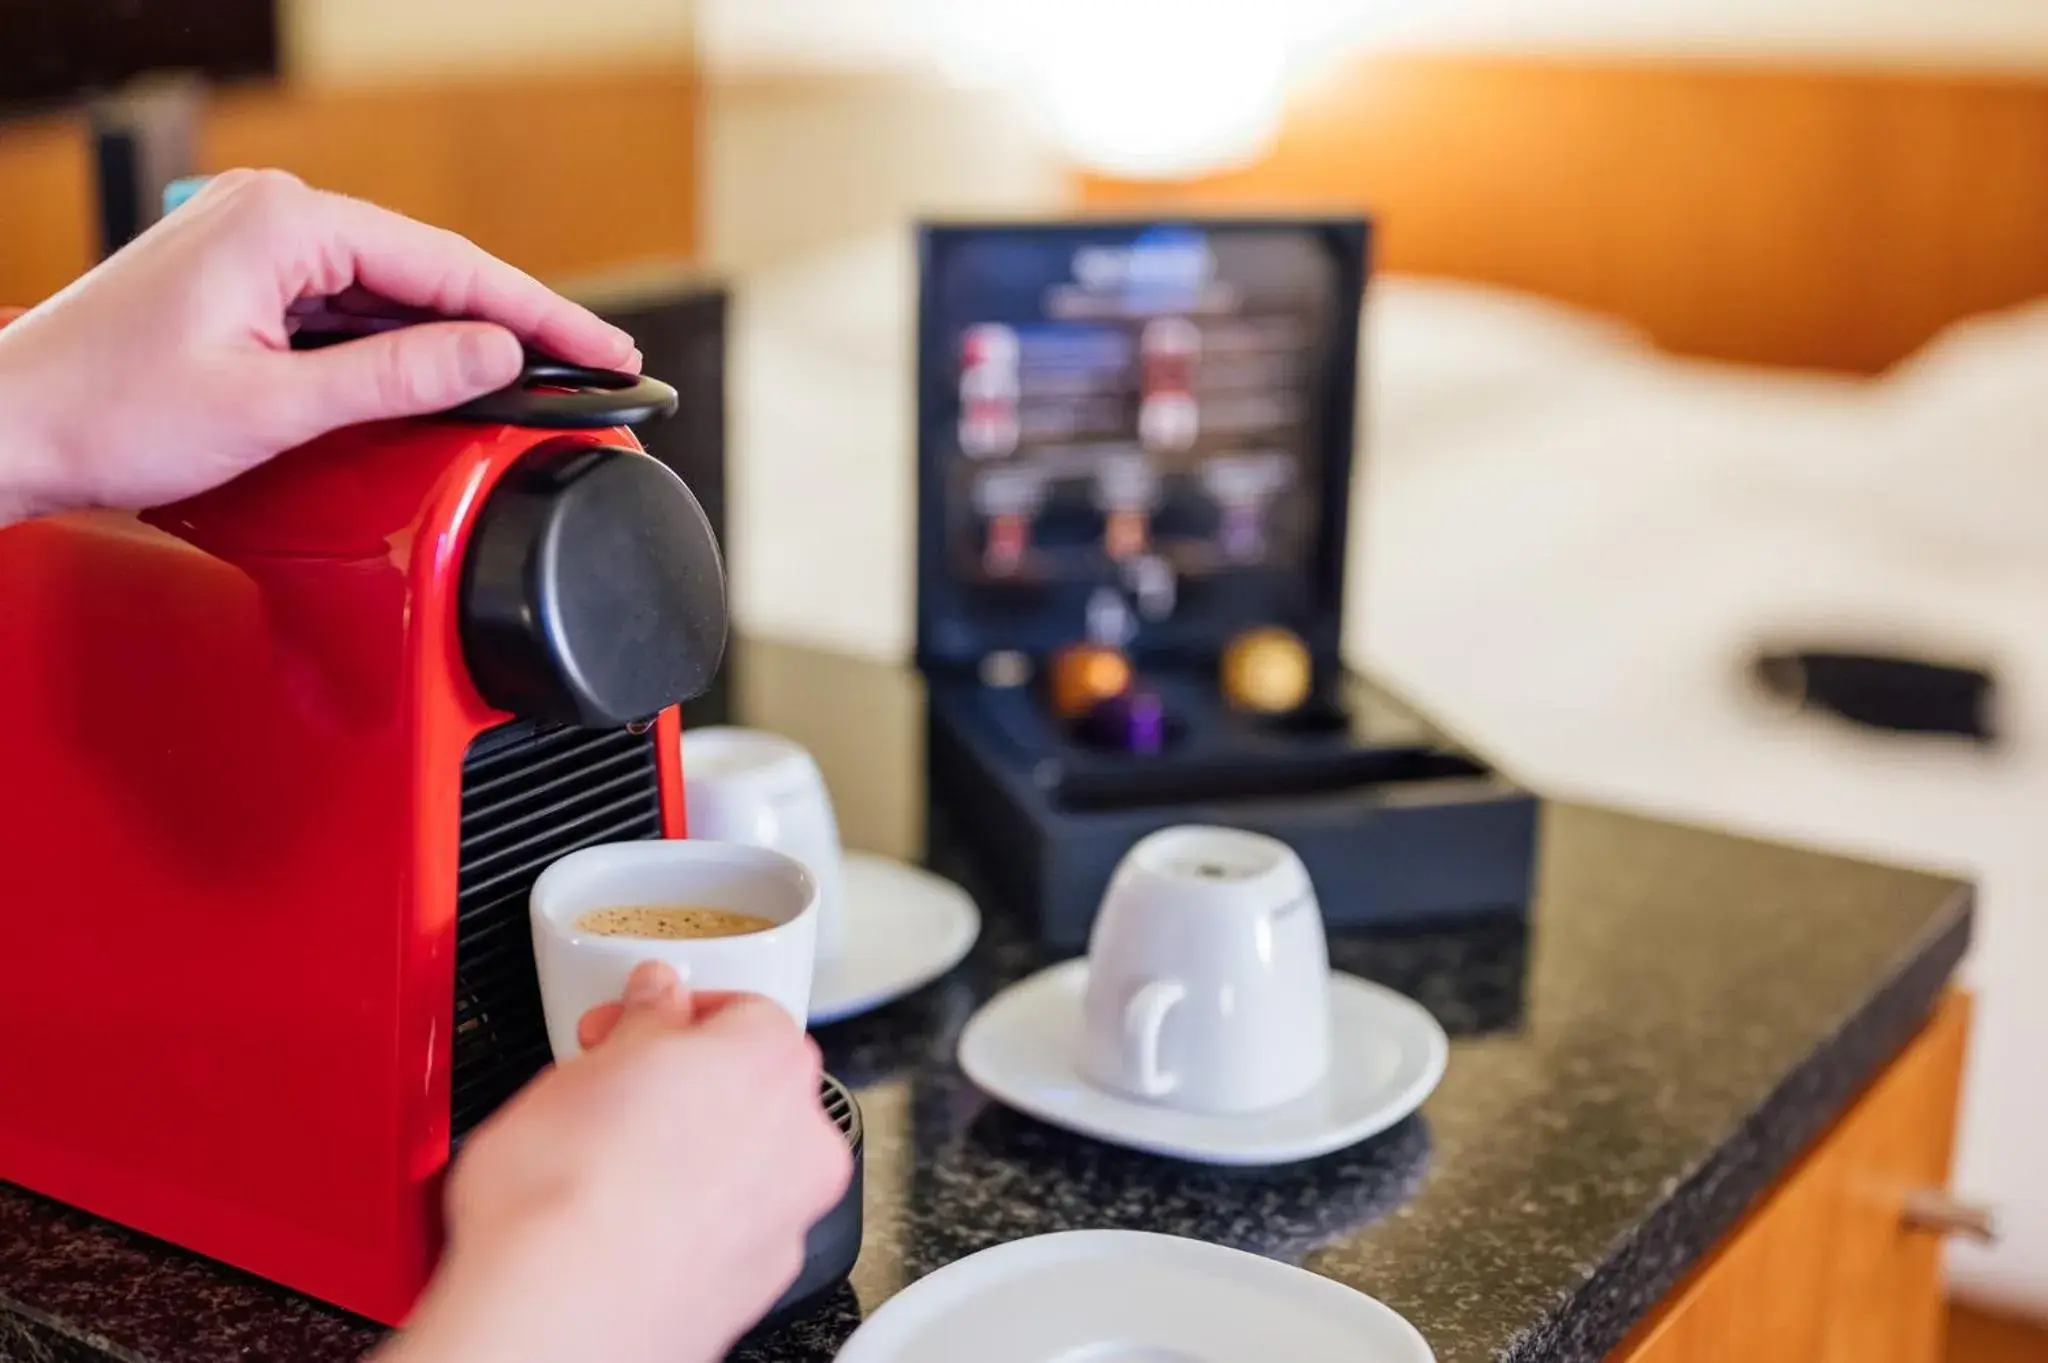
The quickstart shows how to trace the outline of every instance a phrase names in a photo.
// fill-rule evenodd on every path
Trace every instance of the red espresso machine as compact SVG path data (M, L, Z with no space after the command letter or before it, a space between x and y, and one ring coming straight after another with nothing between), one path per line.
M0 1177L386 1323L402 1320L435 1264L441 1176L462 1136L549 1061L526 917L527 887L548 861L589 842L684 835L677 704L709 683L726 641L723 565L711 531L691 492L624 427L674 409L674 391L647 379L538 362L517 385L445 418L361 426L324 437L204 497L148 513L68 515L0 530L0 803L7 847L0 920Z

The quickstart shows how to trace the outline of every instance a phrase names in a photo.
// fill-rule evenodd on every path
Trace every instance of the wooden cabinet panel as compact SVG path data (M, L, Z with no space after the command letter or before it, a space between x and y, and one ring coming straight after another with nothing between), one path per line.
M1908 1225L1903 1203L1912 1192L1948 1188L1967 1022L1967 1001L1959 997L1948 1004L1930 1029L1887 1073L1832 1138L1817 1171L1825 1178L1833 1211L1831 1272L1821 1294L1834 1305L1824 1358L1829 1363L1932 1363L1940 1357L1945 1317L1939 1236Z
M2048 1321L1999 1314L1965 1303L1951 1302L1947 1318L1946 1357L1949 1363L2048 1363Z
M1701 1275L1668 1304L1657 1325L1638 1348L1625 1347L1615 1356L1620 1363L1814 1363L1825 1356L1829 1311L1816 1286L1829 1276L1828 1190L1818 1181L1794 1180L1774 1197L1767 1211L1768 1225L1746 1226Z
M1922 1033L1691 1277L1612 1356L1613 1363L1935 1363L1941 1355L1944 1312L1937 1235L1908 1227L1902 1212L1909 1192L1947 1187L1968 1013L1967 998L1950 995Z
M196 158L203 172L242 166L282 166L319 186L357 195L463 234L530 272L544 276L585 273L652 258L689 259L697 251L698 91L695 71L679 67L481 80L362 90L275 85L225 89L210 96L198 121ZM82 118L57 117L35 122L0 122L0 303L34 304L91 265L98 246L90 141Z

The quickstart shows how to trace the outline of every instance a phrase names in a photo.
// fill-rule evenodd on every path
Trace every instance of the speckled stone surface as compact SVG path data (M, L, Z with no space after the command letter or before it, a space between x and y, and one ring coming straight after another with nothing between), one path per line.
M866 1245L851 1279L806 1318L741 1348L743 1360L827 1360L862 1318L915 1279L965 1254L1021 1236L1072 1228L1127 1227L1193 1236L1294 1262L1382 1298L1415 1322L1443 1361L1600 1359L1911 1037L1928 1015L1968 940L1969 891L1952 881L1575 806L1547 806L1534 914L1421 934L1346 935L1331 945L1335 964L1402 989L1427 1005L1454 1036L1448 1076L1420 1113L1368 1143L1303 1166L1230 1172L1150 1158L1063 1133L989 1103L954 1068L953 1043L978 1001L1046 960L998 922L960 970L900 1004L820 1032L830 1068L857 1089L867 1121ZM356 1357L378 1337L374 1328L248 1278L0 1185L0 1360L324 1363ZM740 719L789 732L812 746L834 788L849 843L905 855L920 836L916 688L894 670L787 649L755 647L742 652L732 690Z

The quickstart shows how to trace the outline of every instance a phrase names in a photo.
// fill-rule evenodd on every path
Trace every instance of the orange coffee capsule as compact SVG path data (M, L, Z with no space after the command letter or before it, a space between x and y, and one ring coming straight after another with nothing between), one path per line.
M1078 644L1064 649L1054 656L1050 671L1050 690L1052 706L1060 717L1070 719L1081 717L1100 702L1122 694L1131 686L1132 667L1123 653L1106 645Z

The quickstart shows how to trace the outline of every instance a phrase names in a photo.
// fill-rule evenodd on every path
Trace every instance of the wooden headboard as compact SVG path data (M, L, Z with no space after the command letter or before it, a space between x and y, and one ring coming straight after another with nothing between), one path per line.
M1391 56L1353 62L1298 94L1277 148L1264 162L1232 173L1166 186L1080 176L1078 196L1092 208L1366 209L1379 221L1379 268L1467 279L1525 290L1631 318L1673 351L1743 361L1873 371L1907 354L1951 320L2048 294L2048 76L1973 76L1676 62Z

